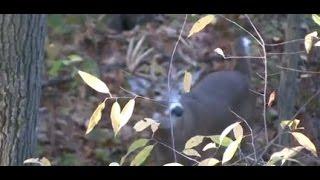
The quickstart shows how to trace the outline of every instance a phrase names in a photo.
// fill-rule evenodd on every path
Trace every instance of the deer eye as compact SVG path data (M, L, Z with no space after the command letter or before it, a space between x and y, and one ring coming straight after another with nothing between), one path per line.
M171 110L171 115L178 117L181 117L183 114L183 108L180 106L176 106L172 109Z

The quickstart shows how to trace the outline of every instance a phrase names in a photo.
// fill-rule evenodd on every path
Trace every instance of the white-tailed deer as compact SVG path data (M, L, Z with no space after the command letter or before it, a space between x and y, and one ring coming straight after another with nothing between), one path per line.
M170 106L171 119L173 124L173 128L176 150L180 152L184 149L184 145L188 139L196 135L218 135L229 125L239 120L230 110L230 109L245 119L250 123L252 111L254 108L254 103L252 95L250 91L250 66L247 59L238 59L234 70L226 71L220 71L208 74L198 83L192 88L190 93L182 94L178 102L174 103ZM161 122L162 129L159 130L157 138L162 142L171 145L170 120ZM173 156L173 151L160 145L158 151L156 154L159 163L169 163L174 161ZM236 41L234 48L237 56L247 55L248 40L247 38L243 38ZM177 154L178 162L181 162L185 158Z

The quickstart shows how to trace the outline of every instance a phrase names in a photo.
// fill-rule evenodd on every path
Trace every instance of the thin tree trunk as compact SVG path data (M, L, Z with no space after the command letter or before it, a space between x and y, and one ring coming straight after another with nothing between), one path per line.
M294 114L294 108L297 98L297 93L298 89L297 87L298 83L297 80L298 76L298 72L294 71L282 70L281 73L279 92L279 120L287 120L292 118ZM285 33L286 37L286 41L303 38L303 32L300 25L303 16L300 14L289 14L287 18L287 27ZM300 55L283 55L282 66L289 68L296 69L298 68L298 63L300 59ZM296 52L300 51L301 43L289 43L285 45L285 52ZM289 136L285 135L280 140L281 144L285 145L289 145Z
M46 15L0 15L0 165L22 165L25 159L32 157L36 143L36 125L38 117L38 110L41 94L41 84L40 77L42 68L44 53L44 44L46 24Z

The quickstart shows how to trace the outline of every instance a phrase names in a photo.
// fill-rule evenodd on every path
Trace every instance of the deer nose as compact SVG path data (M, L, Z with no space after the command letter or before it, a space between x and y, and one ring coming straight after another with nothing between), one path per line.
M171 113L173 116L180 117L183 115L183 108L180 106L175 106L171 111Z

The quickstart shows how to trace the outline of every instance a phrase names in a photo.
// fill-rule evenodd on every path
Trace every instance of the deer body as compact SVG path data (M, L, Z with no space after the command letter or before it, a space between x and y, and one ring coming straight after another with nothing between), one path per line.
M239 120L230 110L231 110L250 122L253 108L253 104L252 95L250 91L250 68L248 62L242 59L238 66L239 70L231 71L222 71L211 73L204 78L192 88L190 92L182 95L178 103L170 107L171 119L173 128L176 150L180 152L183 151L186 141L196 135L218 135L229 125ZM160 129L158 137L160 141L172 146L171 140L170 121L169 121L161 122L163 129ZM160 163L166 163L173 162L173 151L167 148L159 148L157 156L160 156ZM179 161L185 162L183 157L181 155L177 155Z

